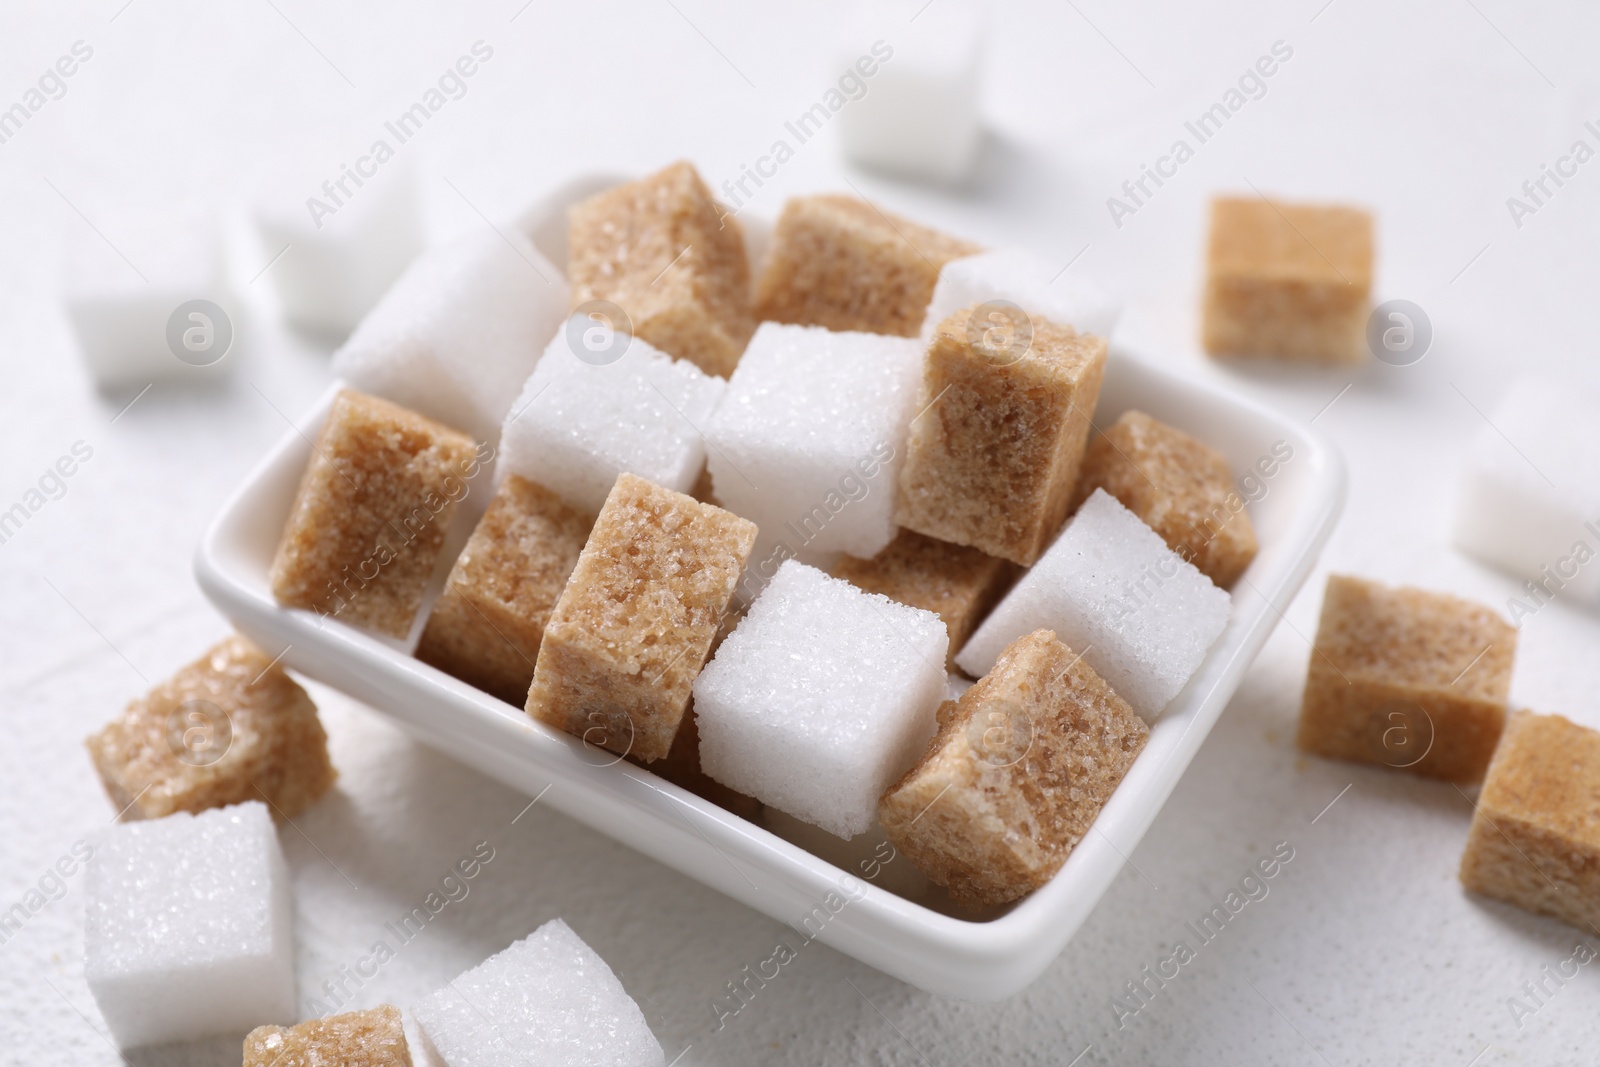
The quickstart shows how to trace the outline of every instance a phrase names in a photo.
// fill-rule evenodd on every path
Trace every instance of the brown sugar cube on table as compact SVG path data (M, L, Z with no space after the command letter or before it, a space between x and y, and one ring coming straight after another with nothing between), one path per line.
M293 818L324 794L336 777L327 753L326 736L310 697L272 659L243 638L235 636L225 640L129 705L121 716L87 739L87 748L108 795L125 819L149 819L257 800L265 800L278 818Z
M759 319L799 325L819 325L835 331L857 331L916 337L943 265L951 260L980 252L982 247L884 212L868 202L844 194L790 198L779 217L757 285L756 310Z
M475 445L468 436L390 402L347 389L337 395L316 441L268 575L274 597L286 606L310 610L393 637L405 637L415 619L455 510L481 472Z
M1078 655L1045 629L1017 639L1004 651L992 670L955 701L940 708L940 729L917 764L882 796L878 814L890 841L933 881L946 887L955 901L971 907L1008 903L1041 886L1058 871L1127 772L1149 736L1145 724Z
M1206 350L1213 355L1255 356L1321 363L1350 363L1365 358L1364 336L1373 271L1374 245L1372 217L1366 211L1348 206L1292 204L1261 199L1219 197L1213 201L1203 317L1203 339Z
M1106 490L1163 538L1170 547L1222 588L1230 586L1254 559L1258 546L1251 521L1222 454L1196 439L1139 411L1128 411L1088 444L1074 507L1086 500L1097 487Z
M968 329L974 308L954 313L936 327L926 357L918 415L912 420L905 462L899 478L896 517L898 525L941 540L969 546L1024 566L1031 565L1048 545L1066 517L1080 473L1088 433L1101 386L1107 351L1106 341L1042 319L1031 319L1031 335L1023 345L1010 338L1002 347L990 347L985 333Z
M648 762L668 755L690 700L692 685L706 660L755 541L756 525L721 509L624 473L613 487L546 626L525 708L532 716L598 746Z
M569 215L569 276L572 311L595 299L616 303L630 318L634 335L672 356L688 360L710 375L729 376L755 327L750 268L739 222L719 208L693 166L681 161L647 177L615 187L573 206Z
M1329 578L1305 688L1298 730L1298 747L1321 756L1385 765L1424 776L1465 783L1481 781L1502 731L1516 645L1516 630L1491 608L1451 596L1410 588L1391 588L1353 577L1333 575Z
M272 1025L255 1028L244 1038L243 1067L411 1067L412 1061L399 1010L391 1005L382 1005L374 1009L344 1013L311 1020L289 1027Z
M1531 911L1558 917L1590 933L1600 934L1600 732L1574 724L1563 717L1521 711L1510 717L1480 793L1460 870L1460 880L1469 889Z

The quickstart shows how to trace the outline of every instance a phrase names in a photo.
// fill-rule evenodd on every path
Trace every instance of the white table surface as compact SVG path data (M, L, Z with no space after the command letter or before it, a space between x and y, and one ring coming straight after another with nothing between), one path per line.
M561 915L614 966L679 1064L1048 1064L1085 1063L1590 1063L1597 1053L1600 972L1588 966L1518 1026L1507 999L1571 954L1577 930L1464 894L1454 876L1471 806L1452 786L1298 755L1292 730L1327 568L1451 591L1503 605L1516 586L1451 549L1448 524L1460 454L1509 376L1531 370L1592 379L1600 163L1588 165L1519 230L1504 201L1585 133L1582 106L1600 15L1575 2L1529 10L1502 0L1127 5L1084 0L996 6L983 105L990 133L979 177L964 191L924 189L845 168L832 130L801 148L753 205L772 214L789 193L856 187L892 207L990 243L1018 241L1127 297L1121 339L1186 373L1219 379L1316 424L1340 444L1353 474L1345 518L1315 573L1131 862L1063 956L1026 992L1000 1004L968 1005L929 996L817 945L718 1032L710 1006L744 965L766 957L782 927L537 806L512 825L527 800L410 741L370 710L315 686L341 777L336 791L282 834L294 873L301 998L351 963L479 840L496 853L473 887L356 993L355 1004L410 1003L546 919ZM406 151L421 171L433 233L446 236L510 214L566 173L605 165L636 171L691 157L714 187L761 153L828 85L840 4L776 6L684 0L568 5L544 0L422 5L105 0L90 4L13 4L0 11L0 106L6 106L79 38L95 48L92 61L0 151L0 507L7 507L79 439L94 456L1 550L0 910L17 901L61 854L112 817L81 745L85 735L225 631L190 579L197 534L239 477L327 381L327 345L282 330L255 282L233 378L216 390L158 385L112 423L131 396L97 394L81 366L58 300L64 248L100 233L131 261L160 254L163 231L186 213L240 200L260 174L288 164L331 175L479 38L495 57ZM1331 374L1272 374L1210 365L1195 344L1204 204L1214 190L1351 199L1379 212L1379 296L1413 299L1430 313L1437 339L1422 363ZM82 976L82 875L0 949L0 1061L33 1064L117 1062ZM1558 601L1523 627L1513 691L1516 702L1600 726L1597 617ZM1278 39L1294 49L1262 99L1252 101L1119 230L1104 203ZM1120 1030L1110 1002L1279 841L1295 853L1272 887ZM237 1063L237 1043L229 1039L130 1054L136 1064Z

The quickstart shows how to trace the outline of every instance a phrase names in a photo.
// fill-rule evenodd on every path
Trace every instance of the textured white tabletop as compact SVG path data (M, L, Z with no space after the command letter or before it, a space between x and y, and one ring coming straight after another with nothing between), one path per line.
M1592 6L1478 0L1124 4L997 4L982 108L990 131L979 176L962 192L921 189L844 168L831 130L808 143L766 184L752 210L774 212L788 193L854 187L912 215L991 243L1020 242L1127 297L1121 339L1184 373L1218 379L1315 424L1340 444L1353 475L1347 512L1323 560L1132 860L1062 957L1023 995L975 1006L932 997L816 946L718 1031L711 1006L743 966L766 957L782 927L537 806L481 776L411 742L373 712L315 686L341 777L336 791L282 834L294 873L301 998L351 967L479 841L495 853L469 891L351 994L354 1004L409 1003L550 917L562 916L620 972L671 1057L687 1064L1217 1063L1588 1063L1595 1060L1600 976L1590 967L1531 1001L1522 986L1572 956L1577 930L1464 894L1454 877L1471 803L1452 786L1297 755L1291 735L1327 568L1457 592L1503 606L1515 585L1451 550L1448 520L1461 452L1509 376L1529 370L1592 378L1600 165L1581 169L1517 227L1505 201L1582 138L1600 100L1581 91L1600 28ZM101 235L131 262L162 255L163 235L188 213L241 198L255 177L287 163L333 174L478 39L495 57L405 150L422 173L433 233L447 235L508 215L567 173L604 166L639 171L688 156L715 186L761 154L828 85L840 4L777 6L689 0L588 4L511 0L451 5L108 0L0 9L0 107L8 106L79 39L94 56L0 151L0 510L81 440L93 457L0 548L0 911L24 897L58 857L113 816L81 747L85 735L225 631L192 582L189 555L219 501L328 379L326 347L282 330L253 284L234 377L215 391L157 386L118 416L130 396L97 394L79 362L58 298L66 247ZM1380 217L1379 296L1415 300L1431 316L1436 341L1420 364L1347 374L1248 374L1207 364L1194 341L1204 205L1213 190L1252 190L1369 203ZM117 1062L83 978L81 875L0 947L0 1061L34 1064ZM1600 726L1600 623L1559 601L1524 625L1513 689L1516 702ZM1280 40L1293 58L1119 228L1105 203ZM1187 928L1281 842L1294 858L1217 938L1200 945ZM1119 1017L1112 1001L1183 939L1196 956L1135 1014ZM237 1063L236 1042L134 1052L137 1064Z

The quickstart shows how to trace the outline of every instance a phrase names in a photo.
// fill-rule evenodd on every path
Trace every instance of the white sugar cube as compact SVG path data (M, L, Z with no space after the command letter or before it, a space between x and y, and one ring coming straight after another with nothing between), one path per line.
M520 231L483 230L423 253L388 291L334 356L333 370L357 388L384 397L468 433L480 441L494 441L519 389L532 373L542 350L567 317L568 288L563 276Z
M271 816L260 801L120 825L105 833L86 875L85 973L88 984L113 1035L123 1048L243 1031L268 1023L286 1024L295 1021L292 912L288 874Z
M1141 716L1153 720L1185 685L1226 625L1232 608L1230 596L1170 549L1159 536L1104 490L1095 490L1049 548L985 620L956 657L957 665L976 678L988 672L1009 642L1038 629L1048 629L1075 651Z
M780 540L795 552L842 551L870 559L894 537L894 486L904 457L906 433L914 412L922 372L923 346L914 339L766 322L759 326L728 383L727 395L706 427L707 461L717 498L724 507L754 521L767 538Z
M693 684L702 769L719 782L845 839L863 832L874 823L879 796L915 762L936 730L936 710L948 691L944 665L949 636L937 615L865 591L792 559L784 563Z
M1115 299L1089 285L1058 278L1062 264L1052 265L1022 249L999 249L953 260L943 266L924 320L923 337L928 341L937 325L954 312L990 301L1009 301L1030 316L1073 327L1076 331L1109 338L1121 310Z
M1519 379L1477 433L1470 450L1458 494L1453 533L1456 546L1526 582L1523 603L1532 610L1553 598L1592 603L1600 601L1600 564L1592 561L1600 552L1600 435L1594 416L1600 408L1600 392L1577 382Z
M607 964L560 919L554 919L450 982L418 1005L413 1012L428 1049L439 1064L454 1067L662 1067L664 1054L641 1012Z
M629 472L672 490L688 493L704 464L705 446L700 433L724 392L726 381L705 374L688 361L675 360L646 343L574 316L558 331L512 406L502 431L500 462L503 468L543 485L575 507L598 514L619 473Z

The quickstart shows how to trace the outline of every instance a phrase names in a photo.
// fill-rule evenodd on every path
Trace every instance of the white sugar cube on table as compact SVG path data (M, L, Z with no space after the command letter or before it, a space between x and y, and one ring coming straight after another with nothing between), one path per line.
M1053 265L1024 250L1011 248L995 250L953 260L943 265L921 329L925 341L931 338L934 329L953 312L991 301L1008 301L1031 317L1040 317L1060 325L1069 325L1079 332L1109 338L1121 311L1118 302L1093 286L1059 277L1063 265Z
M428 251L412 263L334 356L333 370L357 388L386 398L472 435L478 441L495 441L515 396L533 371L542 351L567 317L568 289L564 277L520 231L499 232L485 229Z
M946 696L947 629L934 613L902 605L793 560L784 562L693 685L702 770L715 780L845 839L864 832L874 823L879 795L912 765L936 730L936 709Z
M689 362L673 359L640 339L604 330L576 315L559 330L511 407L501 434L500 468L541 484L575 507L598 514L619 473L628 472L678 492L690 492L705 461L705 445L700 433L727 387L723 379L705 374ZM591 336L597 329L606 335L598 342Z
M605 962L561 920L555 919L455 979L417 1005L413 1014L436 1062L449 1067L661 1067L665 1056L643 1015Z
M1230 596L1170 549L1158 535L1103 489L1095 491L1036 563L984 621L955 658L959 667L977 678L988 672L1010 641L1039 629L1048 629L1083 658L1140 716L1153 720L1187 683L1227 624L1232 607Z
M768 540L776 538L794 551L843 551L868 559L894 539L894 490L920 385L924 347L914 339L766 322L758 328L728 383L727 395L706 427L707 461L719 503L756 523Z
M292 909L288 874L271 816L263 803L253 803L115 826L103 836L86 876L85 972L87 983L119 1045L126 1048L247 1030L262 1024L295 1022Z

